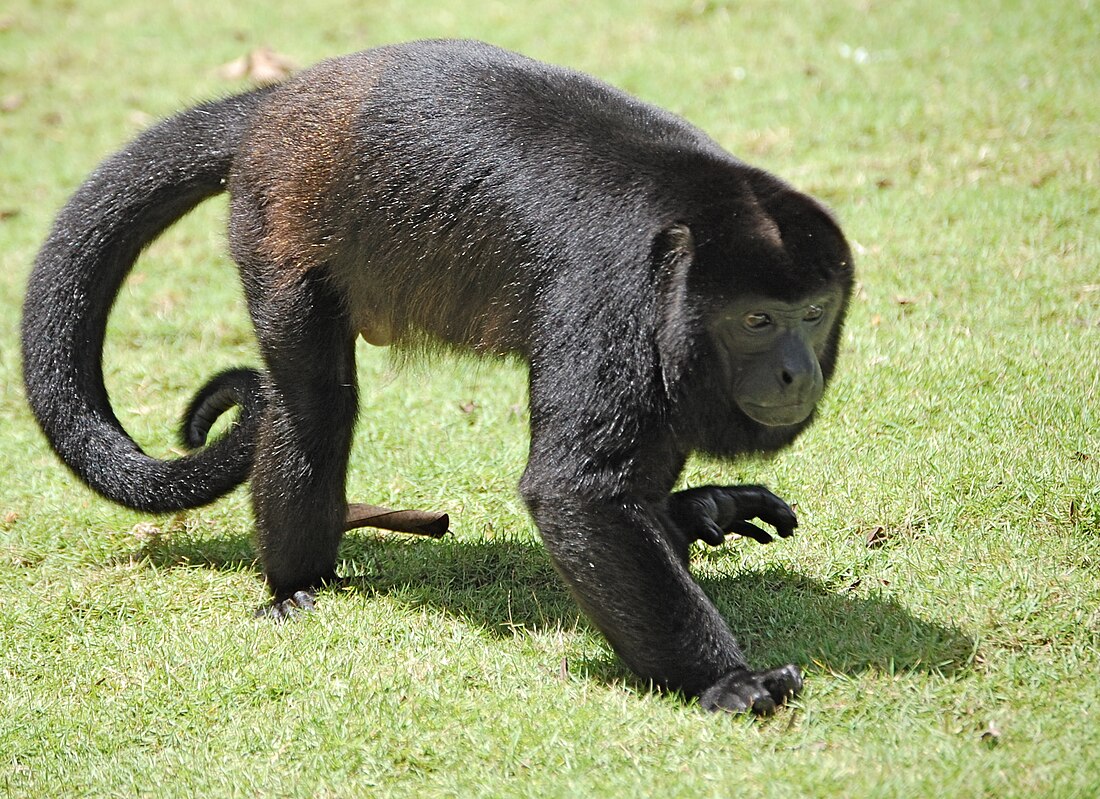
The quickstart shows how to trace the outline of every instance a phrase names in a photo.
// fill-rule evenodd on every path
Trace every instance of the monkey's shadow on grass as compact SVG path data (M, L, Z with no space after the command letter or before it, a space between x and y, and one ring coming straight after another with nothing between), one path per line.
M811 671L819 669L851 675L866 671L923 671L949 675L967 667L974 655L975 642L958 628L921 620L890 597L856 596L782 567L699 580L729 622L750 662L756 668L794 662ZM325 613L325 595L344 590L364 596L388 596L413 606L436 609L497 637L508 638L519 633L571 629L583 618L539 543L509 540L428 540L358 531L347 536L341 550L342 584L319 595L319 612ZM170 536L144 545L141 555L155 567L204 566L215 569L256 569L253 550L247 537L201 539ZM572 669L604 682L631 681L631 675L618 660L610 656L570 664Z

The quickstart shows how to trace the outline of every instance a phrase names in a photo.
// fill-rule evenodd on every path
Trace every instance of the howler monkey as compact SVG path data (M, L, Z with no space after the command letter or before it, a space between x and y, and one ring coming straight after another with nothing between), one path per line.
M717 546L729 532L770 540L750 519L759 518L787 537L798 523L788 505L761 486L710 486L672 492L690 452L732 456L784 448L808 425L833 367L854 274L849 249L835 220L821 204L760 169L743 164L685 121L589 77L475 42L431 41L384 47L320 63L283 83L195 107L150 129L99 167L63 208L35 263L25 302L22 335L26 397L55 451L94 491L129 507L154 513L196 507L250 478L259 550L276 617L313 604L315 590L334 578L345 513L345 471L358 408L353 341L410 346L436 342L477 352L511 354L529 364L530 454L520 488L556 567L584 611L637 675L721 709L767 713L801 688L798 666L752 671L717 609L688 574L688 547L696 539ZM141 249L202 200L225 190L230 194L229 245L241 275L265 368L220 374L199 393L187 414L185 436L196 452L170 461L148 457L121 427L105 391L101 361L106 321L116 294ZM239 421L219 440L203 447L213 418L239 404Z

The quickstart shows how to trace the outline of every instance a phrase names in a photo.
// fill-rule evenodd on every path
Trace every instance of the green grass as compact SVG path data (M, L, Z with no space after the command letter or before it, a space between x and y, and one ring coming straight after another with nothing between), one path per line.
M434 796L1091 797L1100 794L1100 76L1100 9L1095 2L871 2L646 0L590 2L167 2L11 0L0 9L0 433L0 794L20 796ZM799 536L765 548L743 540L696 554L696 569L758 666L794 660L807 668L807 690L795 706L766 721L709 716L640 687L581 618L554 574L514 489L527 452L523 373L508 364L458 362L393 370L385 354L361 349L362 419L350 480L353 499L451 511L456 534L440 543L366 532L350 535L341 556L348 587L324 595L319 613L282 627L250 618L262 598L244 493L191 513L155 519L115 508L81 488L50 455L21 400L17 335L23 281L54 212L97 162L150 121L191 102L243 88L218 76L218 66L264 44L302 63L388 41L470 35L583 69L687 116L745 159L785 176L834 205L857 248L860 290L845 334L843 361L816 427L773 461L689 464L687 482L761 480L800 505ZM113 316L105 369L122 420L152 452L169 453L176 414L213 369L256 359L234 271L224 255L224 204L214 200L176 227L140 262Z

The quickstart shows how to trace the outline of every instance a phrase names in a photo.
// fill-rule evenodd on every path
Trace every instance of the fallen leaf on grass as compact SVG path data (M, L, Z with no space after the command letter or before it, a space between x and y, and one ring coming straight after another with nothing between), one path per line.
M995 722L989 722L985 729L980 735L980 739L987 747L991 748L996 747L1000 740L1001 732Z
M890 536L885 527L881 525L876 525L867 532L865 536L865 543L868 548L878 548L884 545L889 540Z
M134 110L129 115L129 121L135 128L144 129L153 125L156 121L156 117L144 111Z
M253 50L247 54L222 66L218 72L220 77L227 80L238 80L247 79L258 84L274 83L285 79L297 67L292 60L266 47L262 47Z
M4 96L0 101L0 112L11 113L22 107L26 101L26 95L22 93L14 93Z
M163 529L150 522L139 522L130 530L131 534L140 541L145 542L151 542L163 537Z

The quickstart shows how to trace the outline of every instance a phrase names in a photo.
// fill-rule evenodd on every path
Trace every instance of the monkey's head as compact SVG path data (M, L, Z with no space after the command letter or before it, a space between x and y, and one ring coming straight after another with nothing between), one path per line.
M767 186L769 192L745 192L692 220L667 226L659 240L664 255L660 287L662 318L659 339L666 384L675 385L687 417L682 424L694 448L726 456L749 450L773 450L792 441L809 423L835 366L839 338L853 284L851 252L834 218L820 203L787 187Z
M751 294L739 297L710 319L709 326L726 383L736 406L751 420L767 427L780 427L800 424L810 417L823 393L825 384L822 360L829 361L829 344L844 300L834 291L814 295L792 302Z

